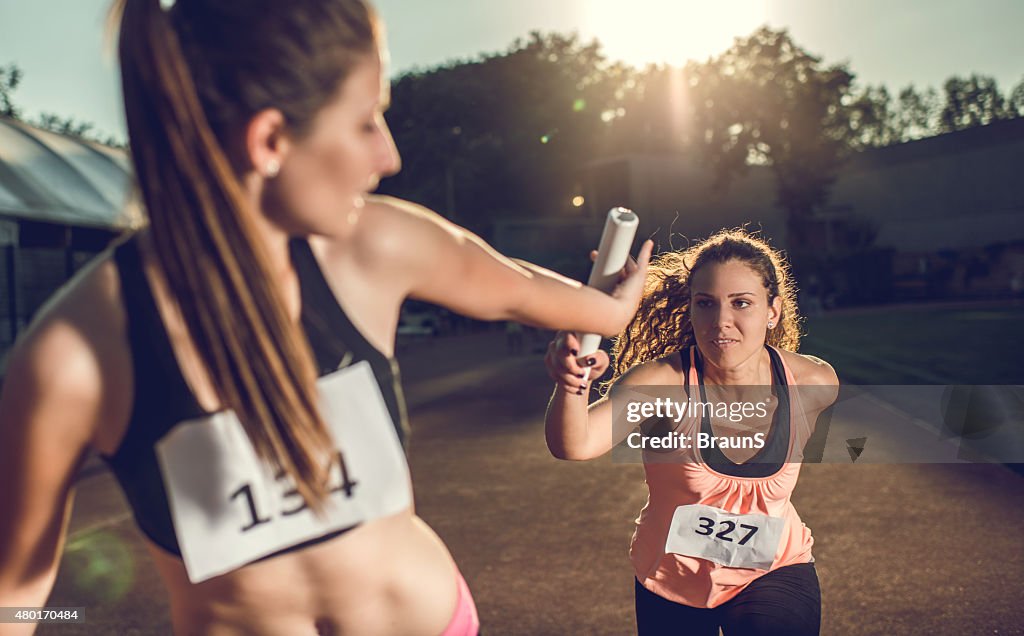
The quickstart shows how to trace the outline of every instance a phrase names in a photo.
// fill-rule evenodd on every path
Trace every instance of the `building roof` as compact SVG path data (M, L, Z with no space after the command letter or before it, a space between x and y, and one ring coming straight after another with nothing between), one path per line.
M851 168L878 167L922 160L937 156L950 155L1016 143L1024 140L1024 117L1018 117L1013 119L996 121L983 125L883 147L869 149L851 156Z
M0 116L0 217L106 229L117 231L137 226L141 217L138 206L128 201L132 180L130 163L126 151L37 128L13 119Z
M1024 116L1006 120L1001 120L953 132L939 133L929 137L856 152L852 154L848 166L854 170L868 166L875 167L915 161L936 156L960 153L1018 142L1024 139ZM650 161L684 163L699 166L705 165L699 153L685 153L669 151L650 152L630 151L586 161L585 167L589 169L621 162ZM747 166L752 169L761 169L761 166Z

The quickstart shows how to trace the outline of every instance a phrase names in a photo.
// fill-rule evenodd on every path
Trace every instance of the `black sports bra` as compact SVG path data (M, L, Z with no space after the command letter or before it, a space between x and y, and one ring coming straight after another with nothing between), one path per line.
M112 456L104 456L123 489L140 530L155 544L177 556L181 554L154 445L180 423L211 415L203 410L183 377L143 268L136 234L115 248L114 258L121 280L121 290L133 363L134 396L129 423L119 448ZM290 244L290 253L301 287L301 323L314 355L320 378L342 367L364 360L369 363L401 442L406 444L408 426L397 361L386 356L369 343L348 318L330 288L306 239L294 239ZM281 551L287 552L337 536L345 529Z
M765 345L769 354L773 379L778 395L778 404L775 410L765 444L755 455L745 462L738 464L732 461L716 446L701 450L701 455L708 466L720 474L748 478L761 478L771 476L778 472L787 460L791 431L791 410L789 390L785 368L780 355L774 348ZM703 359L698 348L694 347L694 356L699 385L701 401L708 402L703 379ZM700 426L700 431L710 436L714 435L708 413L704 411ZM683 363L684 375L687 379L686 390L689 394L689 360L688 349L680 353Z

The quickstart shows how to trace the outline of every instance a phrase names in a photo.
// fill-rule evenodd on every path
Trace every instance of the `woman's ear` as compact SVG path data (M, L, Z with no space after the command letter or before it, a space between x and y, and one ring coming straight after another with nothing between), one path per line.
M269 108L258 112L250 118L245 130L245 149L248 163L245 167L246 171L252 171L267 179L276 177L284 163L290 147L290 142L286 129L286 121L280 110Z
M773 328L779 325L781 321L783 304L782 298L780 296L776 296L771 302L769 310L768 321L769 329Z

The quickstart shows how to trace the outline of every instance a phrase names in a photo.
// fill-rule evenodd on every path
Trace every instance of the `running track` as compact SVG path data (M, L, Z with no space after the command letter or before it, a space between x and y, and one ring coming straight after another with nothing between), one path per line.
M633 521L645 498L642 467L603 460L582 464L555 461L545 452L541 417L550 391L537 354L506 358L500 334L414 346L402 358L413 418L411 457L419 513L446 541L473 590L487 634L632 634L632 573L626 552ZM1024 478L999 465L893 464L825 464L806 466L793 501L816 536L815 555L823 589L823 634L1023 634L1024 616L1019 607L1024 591ZM80 479L69 544L74 547L65 559L50 606L86 606L87 623L75 626L41 625L38 634L169 634L166 600L113 480L103 467L90 460ZM133 584L115 601L99 601L112 582L130 578ZM89 545L102 546L89 563L99 579L82 578Z

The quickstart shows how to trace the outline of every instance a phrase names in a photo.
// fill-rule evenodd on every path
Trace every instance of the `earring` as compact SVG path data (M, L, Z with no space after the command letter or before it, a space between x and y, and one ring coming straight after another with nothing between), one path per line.
M769 329L773 328L774 324L773 322L769 321L767 324L767 326Z
M280 162L276 159L271 159L267 161L264 172L266 178L273 178L277 176L280 170Z

